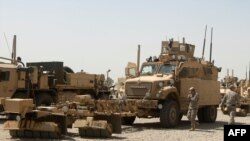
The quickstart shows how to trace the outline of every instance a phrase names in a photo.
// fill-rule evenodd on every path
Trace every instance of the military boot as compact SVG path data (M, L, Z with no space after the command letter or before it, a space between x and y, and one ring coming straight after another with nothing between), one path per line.
M194 131L195 129L195 124L193 125L191 125L190 131Z

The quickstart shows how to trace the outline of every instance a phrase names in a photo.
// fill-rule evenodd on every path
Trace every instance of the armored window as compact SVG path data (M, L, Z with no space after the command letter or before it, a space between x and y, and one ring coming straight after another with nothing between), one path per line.
M182 45L180 45L180 50L181 52L185 52L186 50L186 49L185 45L180 44Z
M163 73L163 74L167 73L171 73L174 69L175 71L175 66L173 65L165 64L167 65L162 65L160 68L159 73Z
M130 75L135 76L136 76L136 69L134 68L129 68L129 70L128 70Z
M151 75L155 73L156 65L144 65L143 67L142 65L141 74L142 75Z
M162 50L163 55L164 54L169 53L169 48L167 47L163 47Z
M180 71L179 76L179 77L186 78L191 78L196 76L198 71L198 68L191 68L185 67Z
M194 47L193 46L189 46L189 52L193 52L194 51Z
M9 76L10 72L8 71L3 71L1 72L0 73L0 81L9 81L9 78L10 74Z

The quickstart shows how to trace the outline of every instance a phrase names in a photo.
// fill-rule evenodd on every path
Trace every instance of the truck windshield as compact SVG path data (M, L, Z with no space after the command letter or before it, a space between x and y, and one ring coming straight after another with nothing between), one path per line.
M139 74L144 75L151 75L155 73L156 69L156 65L154 64L149 64L142 66L141 73Z
M176 65L175 67L175 65L165 64L164 66L163 64L160 68L159 72L157 73L164 73L162 74L170 73L174 70L175 70Z

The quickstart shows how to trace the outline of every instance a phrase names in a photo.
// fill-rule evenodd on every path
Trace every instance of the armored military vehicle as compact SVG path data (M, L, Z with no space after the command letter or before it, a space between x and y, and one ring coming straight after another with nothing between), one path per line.
M232 85L233 85L237 88L237 92L240 93L240 88L239 84L240 86L240 81L238 77L234 76L233 69L232 71L232 75L229 75L229 70L227 70L227 75L222 79L220 85L221 83L220 89L220 93L222 98L229 90L229 86Z
M65 101L70 99L76 95L81 95L85 94L89 95L93 98L98 99L108 98L111 92L109 88L105 83L105 78L103 74L92 74L81 71L76 73L70 68L63 65L63 62L31 62L26 64L26 67L19 56L16 59L16 36L14 36L13 49L13 54L11 59L0 57L1 60L5 60L5 62L0 62L0 82L1 112L5 109L3 108L4 102L4 98L8 97L13 98L33 98L36 105L50 105L51 103L55 103L61 100Z
M143 63L139 72L135 75L129 72L137 72L135 67L135 71L131 71L132 68L126 69L126 76L134 76L134 78L127 79L125 83L125 93L128 100L136 100L137 104L137 112L136 116L126 117L123 118L123 123L128 124L132 124L136 117L143 118L159 117L161 125L164 127L173 127L177 125L181 119L183 115L186 115L188 108L188 100L187 102L188 89L192 86L196 89L200 96L198 115L199 122L215 122L217 115L217 108L220 102L220 83L217 79L221 68L216 67L211 59L211 53L212 45L210 49L210 61L205 61L204 58L198 58L194 57L195 46L191 44L186 43L184 38L182 42L171 40L162 42L161 52L159 57L149 57L146 62Z
M236 91L234 91L240 95L240 106L238 107L236 107L236 116L240 116L244 117L247 116L248 113L250 113L250 93L249 80L245 79L238 80L238 77L233 76L233 73L232 76L227 75L221 83L221 93L222 97L230 90L229 87L230 85L234 85L236 87ZM225 105L222 109L221 109L224 114L229 114Z

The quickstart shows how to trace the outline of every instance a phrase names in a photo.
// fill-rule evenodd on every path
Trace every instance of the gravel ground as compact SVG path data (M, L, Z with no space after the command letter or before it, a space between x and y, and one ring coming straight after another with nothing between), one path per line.
M190 127L190 123L184 115L181 122L176 128L172 129L165 129L160 127L159 118L145 119L141 119L137 118L133 126L122 126L122 134L112 134L112 138L108 139L86 138L88 139L79 138L77 129L69 129L69 134L60 140L76 140L74 141L83 140L104 140L109 141L109 140L140 141L159 141L163 140L176 141L223 141L223 125L227 124L228 116L222 114L221 110L218 110L217 122L210 124L204 123L200 124L196 131L189 131ZM2 140L24 140L33 141L33 140L40 141L44 141L41 139L23 139L11 138L7 130L2 130L2 126L5 120L1 120L0 129L1 127L0 138ZM250 124L250 116L249 113L247 117L236 117L236 124Z

